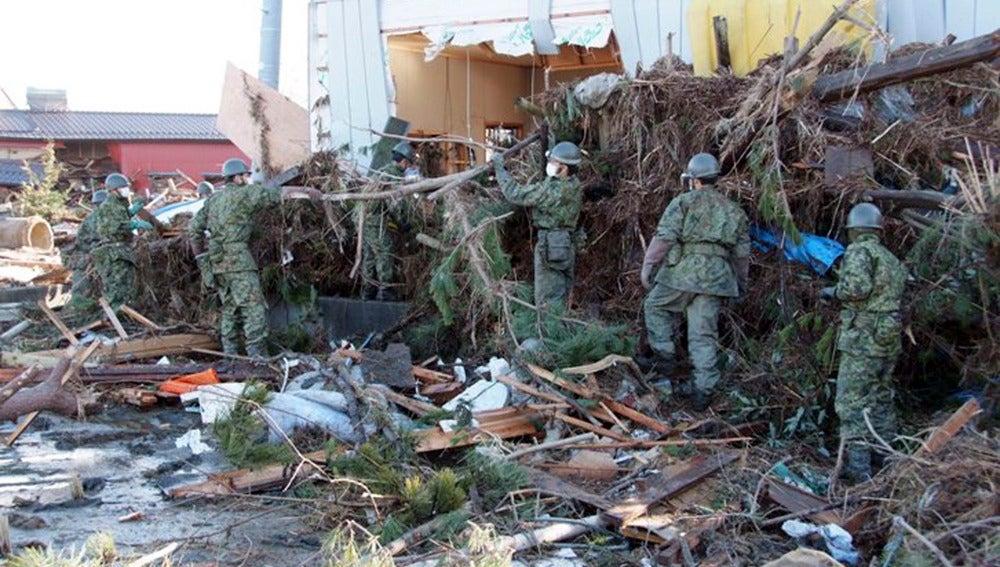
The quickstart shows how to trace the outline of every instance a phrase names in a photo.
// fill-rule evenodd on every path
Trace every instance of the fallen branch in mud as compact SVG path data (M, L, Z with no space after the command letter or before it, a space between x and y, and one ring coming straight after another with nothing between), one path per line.
M16 420L20 416L40 411L52 411L66 415L74 415L77 411L77 397L64 389L62 380L63 376L69 373L73 355L71 354L62 358L57 365L53 367L48 377L38 385L18 390L0 405L0 421Z

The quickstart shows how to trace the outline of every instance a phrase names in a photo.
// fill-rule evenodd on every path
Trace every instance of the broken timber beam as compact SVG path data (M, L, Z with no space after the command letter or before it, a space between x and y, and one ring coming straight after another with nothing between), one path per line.
M122 340L113 344L100 346L94 353L93 360L108 363L185 354L199 348L216 348L219 344L213 337L203 334L177 334L163 336ZM58 363L64 351L60 350L49 350L24 353L12 352L2 352L2 365L7 366L29 366L35 364L45 367L51 367Z
M625 525L630 521L645 515L651 507L664 500L682 492L740 457L740 452L727 452L714 456L703 456L694 458L687 462L684 470L664 481L660 484L635 498L630 499L615 506L605 512L605 516L619 526Z
M915 79L970 66L978 62L990 61L1000 56L1000 28L992 33L948 46L930 48L922 52L903 57L884 63L818 77L812 88L812 96L823 102L830 102L852 96L856 93L871 91Z
M935 430L917 453L918 457L924 456L935 453L939 450L953 437L976 415L982 410L979 404L974 398L966 402L941 426Z

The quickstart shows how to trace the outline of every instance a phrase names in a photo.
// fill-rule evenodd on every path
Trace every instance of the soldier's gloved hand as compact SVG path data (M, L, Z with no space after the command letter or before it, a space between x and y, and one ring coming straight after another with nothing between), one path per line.
M825 303L833 302L836 298L835 292L836 288L832 286L828 286L821 289L820 294L820 300Z
M141 210L142 210L145 204L145 200L141 198L137 198L128 208L128 212L130 216L134 216Z
M504 161L503 154L500 152L494 152L491 158L491 164L495 167L503 165Z
M130 225L131 230L153 230L154 226L150 223L142 219L138 219L132 218Z
M650 281L654 265L650 263L644 263L642 267L641 274L641 282L643 287L648 291L652 289L652 284Z

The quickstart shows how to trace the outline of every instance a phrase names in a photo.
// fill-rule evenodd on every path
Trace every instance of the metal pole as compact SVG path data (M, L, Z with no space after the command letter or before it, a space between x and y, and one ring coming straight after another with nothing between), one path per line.
M281 33L282 0L263 0L261 25L260 34L259 79L270 87L277 89L279 81Z

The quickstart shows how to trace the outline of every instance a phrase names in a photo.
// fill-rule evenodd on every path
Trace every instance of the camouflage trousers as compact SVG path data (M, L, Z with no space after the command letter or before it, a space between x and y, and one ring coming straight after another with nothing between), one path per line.
M871 475L871 454L870 443L876 442L865 421L866 412L874 430L885 442L891 442L896 434L895 393L892 383L892 374L895 364L895 358L874 357L856 353L841 352L835 406L840 422L840 436L845 445L845 473L850 477L860 480Z
M717 323L723 297L682 291L657 283L649 293L644 302L645 323L650 346L656 354L668 360L673 360L677 354L673 339L674 319L678 314L686 315L688 335L688 350L694 370L693 375L695 388L706 393L711 392L721 377L717 358L718 328Z
M254 271L215 273L215 283L221 303L220 333L224 352L238 355L241 338L245 346L247 355L262 357L266 354L265 349L268 330L266 315L266 305L258 274Z
M367 284L382 287L394 283L395 279L395 259L393 255L393 246L392 235L384 230L375 230L378 226L373 226L371 231L366 225L362 238L362 269L363 281Z
M96 270L100 283L102 295L113 308L132 302L136 296L135 277L135 263L125 259L113 259L100 256L95 258Z
M556 304L565 305L573 284L575 265L575 252L572 247L566 248L561 248L558 256L550 249L548 236L552 233L568 233L568 231L559 231L539 230L537 242L534 249L534 291L535 305Z

